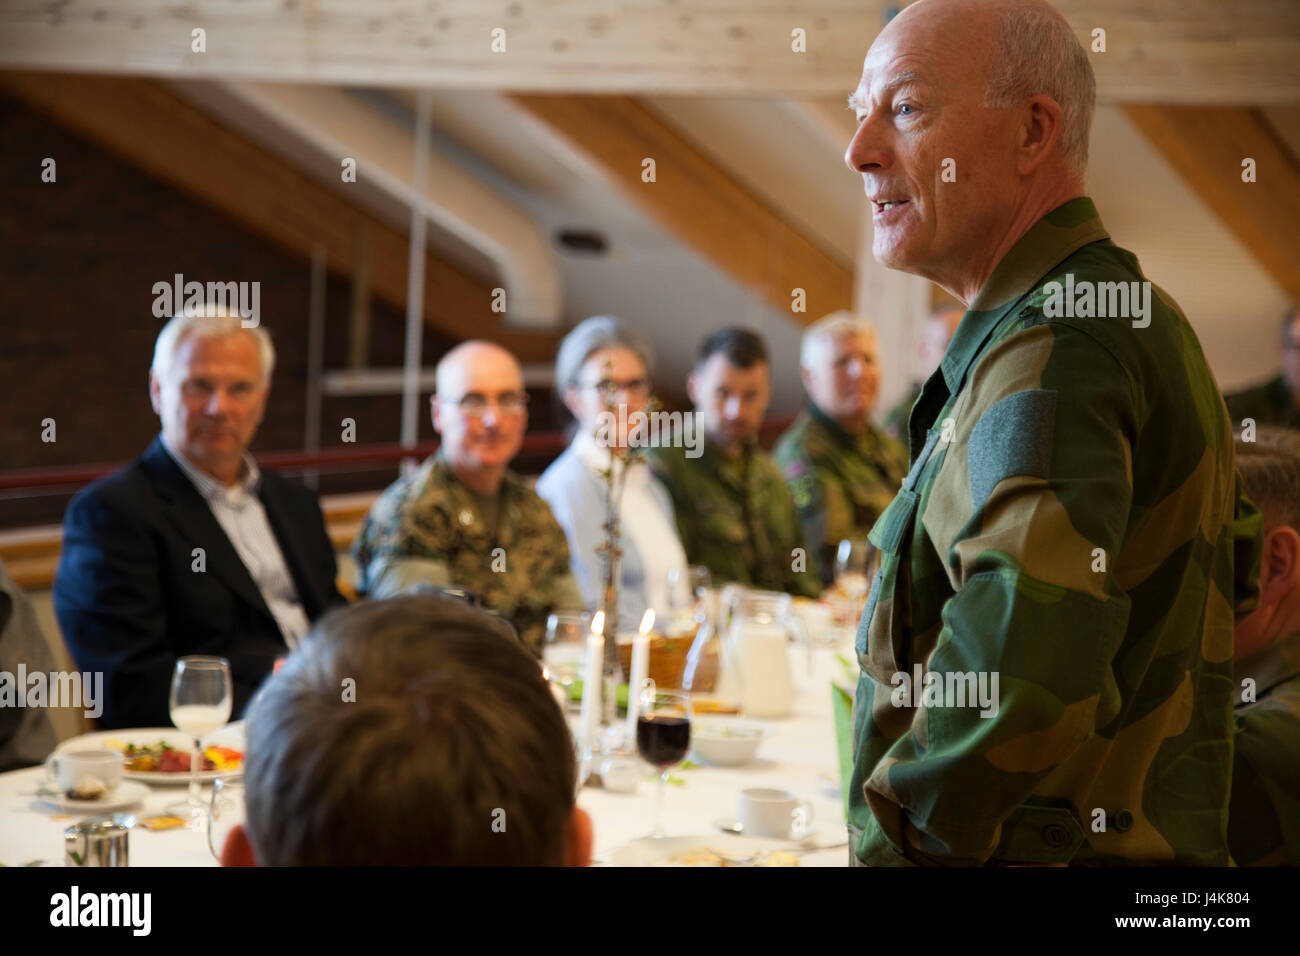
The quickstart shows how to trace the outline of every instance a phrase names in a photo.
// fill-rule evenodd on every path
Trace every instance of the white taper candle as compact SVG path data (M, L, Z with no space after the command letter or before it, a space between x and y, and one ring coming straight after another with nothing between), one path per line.
M601 690L603 675L604 647L604 611L597 611L593 617L590 634L587 640L587 650L580 720L583 736L583 746L594 752L599 750L600 743L598 738L601 715Z
M638 633L633 639L628 687L627 732L629 741L635 739L636 725L640 709L640 687L643 680L647 677L650 635L655 619L654 609L648 607L643 616Z

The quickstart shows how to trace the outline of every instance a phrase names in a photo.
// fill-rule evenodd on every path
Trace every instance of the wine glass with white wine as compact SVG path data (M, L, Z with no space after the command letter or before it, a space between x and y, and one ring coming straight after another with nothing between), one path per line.
M200 827L207 816L208 804L202 799L199 776L202 766L201 738L227 723L232 712L233 696L229 661L219 656L184 656L177 660L171 685L169 704L173 724L193 740L190 765L190 780L187 800L170 809L178 815L189 818L192 826Z
M870 589L870 573L875 549L866 538L849 539L840 540L837 550L835 572L835 586L848 598L854 601L864 599Z

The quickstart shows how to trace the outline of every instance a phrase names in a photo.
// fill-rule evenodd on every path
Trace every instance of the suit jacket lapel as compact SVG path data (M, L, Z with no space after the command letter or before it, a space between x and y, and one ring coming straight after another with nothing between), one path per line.
M204 548L206 571L217 575L242 598L278 627L257 586L224 530L217 521L206 501L171 458L159 439L155 440L143 457L143 462L164 505L165 515L195 547Z
M264 508L267 518L298 592L299 599L308 618L314 620L325 605L325 596L319 592L315 578L310 572L312 565L307 559L310 546L294 533L295 525L287 516L287 509L280 482L271 479L263 472L258 494Z

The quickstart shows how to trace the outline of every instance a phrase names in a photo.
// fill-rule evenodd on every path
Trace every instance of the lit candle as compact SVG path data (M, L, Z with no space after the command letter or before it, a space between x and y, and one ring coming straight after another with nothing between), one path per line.
M635 739L636 725L640 709L640 687L648 672L649 636L654 624L655 616L653 608L647 608L644 614L637 634L633 639L628 690L627 727L628 739Z
M563 713L567 711L567 695L564 687L552 681L550 672L548 667L543 666L542 673L543 679L546 680L561 712Z
M580 721L584 737L584 746L595 752L599 749L598 732L601 716L601 687L603 675L604 643L603 629L605 616L603 611L597 611L593 617L590 634L588 638Z

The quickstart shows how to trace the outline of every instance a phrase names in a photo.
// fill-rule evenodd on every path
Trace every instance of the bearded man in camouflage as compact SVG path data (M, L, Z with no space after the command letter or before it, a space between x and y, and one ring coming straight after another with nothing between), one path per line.
M930 278L968 306L939 369L926 383L910 418L911 470L870 536L883 558L856 639L861 674L854 714L855 769L848 801L853 860L869 865L1025 863L1225 865L1231 756L1233 621L1257 600L1259 514L1239 494L1228 417L1193 331L1175 303L1143 278L1135 256L1112 244L1083 188L1095 84L1087 54L1064 19L1042 0L920 0L891 21L874 41L851 101L859 126L845 154L873 205L873 254L882 265Z
M520 450L527 423L527 399L520 366L511 353L487 341L470 341L453 348L436 366L436 393L431 400L433 423L441 438L441 448L415 471L391 485L373 504L353 545L359 595L382 599L423 585L464 587L512 622L526 645L540 655L547 615L556 610L580 610L584 604L570 568L565 535L546 504L507 467Z
M806 330L801 343L801 376L811 402L779 439L773 451L799 513L805 539L816 561L822 584L831 584L838 543L845 539L865 538L879 515L887 507L907 470L907 454L900 444L873 427L870 416L876 400L880 378L877 343L873 327L866 319L839 311L821 319Z
M761 337L748 329L730 328L712 333L704 342L695 368L688 377L687 390L706 437L698 458L679 444L653 447L648 462L671 496L682 545L690 563L707 566L717 587L730 581L752 588L787 592L813 598L820 592L819 581L810 568L797 511L775 462L758 445L758 434L771 398L768 351Z

